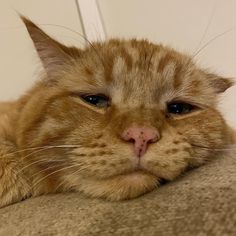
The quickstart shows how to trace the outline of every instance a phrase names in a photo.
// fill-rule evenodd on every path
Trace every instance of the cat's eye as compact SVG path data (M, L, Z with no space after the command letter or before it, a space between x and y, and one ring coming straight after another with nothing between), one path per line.
M189 113L193 111L193 110L197 108L193 105L187 103L181 102L172 102L171 104L170 102L167 106L168 113L180 115Z
M81 95L81 97L84 101L100 108L105 108L109 106L110 106L110 101L109 97L106 96L101 94L96 94L98 95Z

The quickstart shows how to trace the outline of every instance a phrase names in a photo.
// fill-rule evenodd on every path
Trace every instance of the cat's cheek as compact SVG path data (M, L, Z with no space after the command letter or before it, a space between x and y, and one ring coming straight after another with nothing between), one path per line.
M204 164L208 161L215 158L216 157L216 153L214 152L210 149L210 150L202 148L194 147L192 151L193 155L192 153L192 158L190 162L190 166L193 167L198 167Z

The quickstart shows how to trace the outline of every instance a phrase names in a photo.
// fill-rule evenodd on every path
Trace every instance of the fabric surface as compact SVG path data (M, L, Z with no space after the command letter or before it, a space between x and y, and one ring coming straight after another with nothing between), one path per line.
M202 236L207 235L217 235L221 236L228 235L236 235L236 159L234 155L215 160L209 164L189 172L184 176L173 182L169 183L150 193L133 200L118 202L109 202L102 200L94 199L90 199L78 193L73 193L44 196L28 200L0 209L0 235L6 236L35 235L41 235L45 236L54 235L72 236L101 235L105 236L110 235L133 235L158 236L179 235L183 236L198 235Z

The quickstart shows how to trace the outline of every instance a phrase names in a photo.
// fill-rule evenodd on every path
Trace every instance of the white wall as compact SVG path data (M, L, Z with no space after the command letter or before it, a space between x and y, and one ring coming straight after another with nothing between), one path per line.
M83 38L78 35L60 27L42 25L45 24L55 24L68 27L82 33L80 21L74 0L42 0L38 1L34 0L0 0L0 100L7 100L16 98L26 90L37 78L37 73L41 67L34 50L31 40L16 11L28 17L35 22L40 24L43 29L64 43L80 46L84 43Z
M98 0L108 36L111 37L123 37L128 38L132 37L147 38L155 42L160 42L172 46L177 49L193 54L198 46L209 22L211 22L204 38L202 45L217 35L235 26L235 29L209 44L196 58L199 64L211 69L216 72L229 77L236 77L236 0ZM230 123L236 127L236 86L229 90L222 101L221 108L227 119Z

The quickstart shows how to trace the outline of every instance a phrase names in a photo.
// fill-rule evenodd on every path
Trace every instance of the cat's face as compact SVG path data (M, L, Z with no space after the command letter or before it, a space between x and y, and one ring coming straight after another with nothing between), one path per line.
M161 179L172 180L178 176L189 167L200 165L210 158L214 157L212 149L221 147L230 142L229 131L223 119L216 108L218 94L226 90L232 83L228 80L208 73L196 67L190 57L181 54L171 49L144 41L132 40L125 41L113 40L103 43L94 44L83 51L72 48L68 48L51 39L29 21L25 20L26 25L44 66L47 76L35 86L23 100L27 100L24 105L18 124L18 143L21 148L55 145L70 145L74 147L60 148L50 148L32 155L34 161L47 158L49 162L38 162L36 169L41 168L40 180L43 175L48 176L42 182L48 181L49 188L62 189L75 189L93 196L103 197L114 200L136 197L155 188ZM63 165L59 165L55 160L60 160Z

